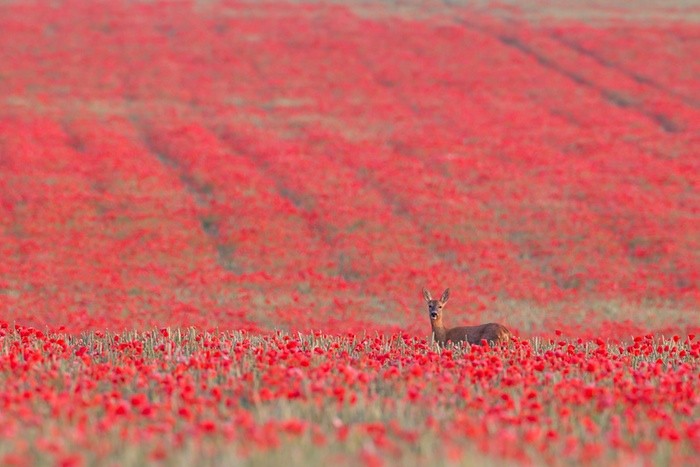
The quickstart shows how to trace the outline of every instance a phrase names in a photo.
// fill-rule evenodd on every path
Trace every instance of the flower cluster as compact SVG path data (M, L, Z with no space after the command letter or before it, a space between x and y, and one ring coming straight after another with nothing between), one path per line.
M52 461L68 464L113 461L180 460L192 455L208 457L213 461L259 459L271 462L286 455L298 460L327 460L340 454L369 462L404 459L424 462L496 457L529 462L553 462L562 456L579 461L633 462L652 457L663 463L688 462L700 453L699 343L694 336L664 340L642 335L626 345L569 339L518 341L503 349L477 346L440 349L404 333L389 336L300 334L294 336L278 333L265 337L236 332L210 333L168 328L146 332L66 334L0 324L0 451L2 464Z

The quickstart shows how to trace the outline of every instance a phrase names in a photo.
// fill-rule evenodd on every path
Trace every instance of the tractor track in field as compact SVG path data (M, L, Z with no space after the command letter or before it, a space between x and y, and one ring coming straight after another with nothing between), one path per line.
M204 233L215 247L217 255L217 262L227 271L236 275L240 275L244 272L242 267L235 260L235 250L232 246L221 241L220 236L221 225L216 221L214 216L206 216L198 215L201 228ZM187 191L193 198L198 206L205 208L211 207L211 202L215 195L211 188L198 182L176 161L162 152L156 151L149 147L149 153L154 155L166 168L169 168L177 174L179 179Z
M197 181L177 160L158 150L151 144L146 133L142 131L142 141L147 150L152 154L165 166L176 173L185 188L195 201L197 205L205 209L212 208L212 202L217 196L215 188ZM216 216L200 216L199 220L203 231L215 247L217 252L217 261L224 269L236 275L243 275L246 269L235 260L236 246L221 241L220 232L222 228L221 223L216 220ZM263 162L252 153L231 145L229 141L222 140L223 144L229 149L252 162L255 169L259 171L267 178L271 180L276 192L282 199L286 199L301 212L306 212L310 209L296 193L270 172L269 165ZM313 241L319 241L317 234ZM219 139L217 132L212 133ZM301 216L305 222L305 217Z
M669 88L653 79L628 69L620 65L614 61L606 58L591 50L586 48L574 40L566 38L560 34L552 33L548 36L555 41L572 50L580 54L590 58L603 67L611 69L633 80L639 84L650 87L672 98L677 99L690 106L696 108L700 108L700 101L692 97Z
M333 233L319 223L305 215L313 212L313 205L304 199L302 195L291 187L273 170L271 162L267 160L265 156L249 149L245 144L241 143L234 132L223 134L215 128L209 126L208 130L217 136L229 149L247 159L263 174L272 181L276 192L282 199L286 199L299 210L302 219L313 236L312 241L320 244L329 249L334 248L336 242ZM267 75L255 59L250 59L257 82L267 83ZM284 142L282 138L277 137L277 141Z
M489 36L497 40L506 46L532 58L541 66L569 79L578 85L595 91L606 101L615 106L641 115L655 123L660 129L669 134L679 133L684 131L683 125L676 122L669 116L656 112L652 112L628 98L601 86L581 75L562 66L554 60L532 47L522 40L514 35L498 32L462 18L456 18L455 22L469 29Z
M196 180L176 159L157 149L152 143L147 133L135 118L131 119L133 126L139 133L141 142L148 154L152 155L171 173L175 174L198 207L205 209L211 208L212 201L215 197L215 193L212 187ZM235 250L231 245L223 243L220 239L220 225L213 216L204 216L197 214L202 231L213 245L216 251L218 264L225 270L235 275L243 274L243 268L234 260Z
M210 128L230 150L250 161L260 173L270 180L275 188L275 191L279 197L288 201L299 211L301 217L314 237L312 241L321 243L325 247L332 248L335 242L332 234L319 223L308 218L305 214L312 213L314 207L312 203L304 199L304 196L284 182L280 176L273 170L272 165L269 161L265 160L265 156L258 152L247 148L244 144L237 142L235 132L222 135Z
M230 138L223 137L211 128L206 128L216 136L227 149L251 162L254 168L266 179L270 180L276 194L282 199L292 204L298 212L298 216L307 228L312 237L310 241L314 243L318 243L327 248L333 248L333 239L329 232L320 224L309 219L305 214L313 212L313 206L298 193L286 184L272 169L270 163L264 160L258 152L248 150L245 145L232 142ZM235 252L235 247L220 240L221 224L212 217L200 217L200 222L203 230L215 245L217 251L219 264L227 270L238 275L245 273L244 268L237 264L234 258ZM216 196L212 188L199 183L175 160L159 151L151 150L154 155L165 165L170 167L176 171L185 187L191 194L199 206L206 207L210 206L212 199Z
M605 100L618 107L634 110L653 121L665 133L670 135L677 134L683 131L682 127L664 115L654 115L639 105L631 102L625 97L603 88L587 79L560 66L555 62L519 41L518 45L526 46L527 52L516 47L512 44L507 44L508 40L504 41L504 37L482 26L459 17L454 17L454 22L464 27L496 39L503 43L518 50L533 58L544 67L557 72L580 85L597 91ZM641 151L662 159L668 158L655 148L644 146L637 142L630 142L631 145ZM553 109L549 109L550 113L559 117L576 126L580 126L580 122L566 113ZM640 82L654 82L653 80L637 75ZM675 91L668 89L669 96L676 96ZM659 91L663 93L664 86L658 83ZM678 99L685 99L685 95L677 94ZM689 101L683 100L684 103L691 105ZM617 71L623 71L618 68L613 68ZM601 60L606 61L606 59L600 57ZM633 72L627 71L627 73L633 74ZM591 55L592 60L596 58ZM698 103L697 99L692 101Z

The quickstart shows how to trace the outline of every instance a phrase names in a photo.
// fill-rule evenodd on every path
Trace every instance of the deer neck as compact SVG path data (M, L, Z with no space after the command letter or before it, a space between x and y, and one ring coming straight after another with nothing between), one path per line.
M432 331L435 341L439 343L444 343L446 339L446 335L447 331L443 324L441 316L439 319L433 320L431 321Z

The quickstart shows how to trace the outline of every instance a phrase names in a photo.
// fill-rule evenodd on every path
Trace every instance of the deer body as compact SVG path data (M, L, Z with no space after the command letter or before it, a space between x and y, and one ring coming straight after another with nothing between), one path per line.
M510 341L511 334L505 326L497 323L491 323L474 326L465 326L450 328L446 328L443 323L442 316L442 310L449 297L449 289L446 289L439 300L433 300L428 291L424 289L423 293L428 306L432 330L435 341L440 345L443 346L450 342L454 343L467 342L470 344L481 344L483 340L491 344L504 344Z

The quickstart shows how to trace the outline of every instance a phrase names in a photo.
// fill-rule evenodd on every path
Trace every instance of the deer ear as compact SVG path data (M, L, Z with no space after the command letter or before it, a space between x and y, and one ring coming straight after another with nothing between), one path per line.
M431 294L430 293L427 289L423 288L422 293L423 291L423 296L426 302L428 302L432 300Z
M447 302L449 298L449 288L447 288L443 293L440 300L443 304Z

